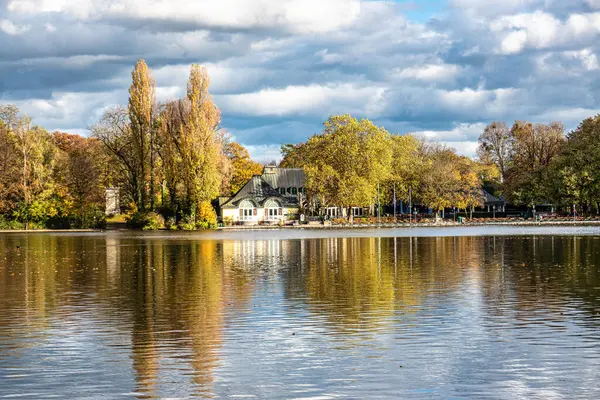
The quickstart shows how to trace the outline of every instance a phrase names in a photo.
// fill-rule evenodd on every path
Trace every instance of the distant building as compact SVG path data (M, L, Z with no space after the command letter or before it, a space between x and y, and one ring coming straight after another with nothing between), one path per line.
M300 202L305 194L305 176L303 170L299 168L281 168L273 166L265 166L262 175L254 175L232 198L219 200L220 215L223 220L229 219L235 222L241 222L245 224L256 224L264 222L276 223L290 219L297 219L299 210L301 206Z
M491 194L486 190L482 189L482 196L484 200L484 204L483 208L489 213L494 211L499 212L506 212L506 200L502 197L496 197Z
M120 192L119 188L114 187L106 188L105 196L106 200L105 213L107 215L114 215L120 213L120 202L119 200L120 196Z

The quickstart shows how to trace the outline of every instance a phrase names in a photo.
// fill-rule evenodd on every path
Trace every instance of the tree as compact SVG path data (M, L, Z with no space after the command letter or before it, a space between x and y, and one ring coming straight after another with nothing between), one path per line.
M232 172L229 191L231 195L237 193L248 180L252 178L252 176L262 174L262 165L252 160L247 149L241 145L235 142L230 142L225 150L225 154L231 162Z
M395 186L397 199L408 201L409 197L409 191L417 189L419 186L424 163L421 150L423 143L418 139L411 135L392 135L391 140L392 153L391 172L389 182L386 186L388 190L392 190L388 196L393 194L393 189Z
M331 205L343 207L362 206L366 204L374 204L377 194L377 185L389 178L391 157L390 135L385 129L375 126L371 121L364 119L359 121L349 115L331 116L325 123L325 128L322 134L312 136L305 145L305 159L306 187L309 195L318 198L321 205L327 206Z
M101 144L96 138L85 138L78 135L71 135L59 132L55 132L52 137L56 145L61 152L57 170L58 180L67 190L66 195L70 198L74 208L72 212L76 219L78 226L83 227L94 226L94 218L103 209L104 189L104 173L103 166L107 161Z
M577 129L567 135L567 140L560 153L550 161L546 181L546 189L552 201L556 204L568 209L574 204L580 207L584 213L594 208L600 213L600 116L586 119L580 123Z
M169 195L169 205L175 211L177 207L177 196L181 180L180 172L182 168L181 143L184 126L189 114L189 108L184 100L175 100L162 105L159 117L159 129L157 137L157 150L163 165L163 171L165 182Z
M525 121L516 121L510 131L514 141L513 157L511 162L511 166L506 173L505 191L509 199L516 204L523 204L533 208L538 203L548 201L550 196L547 191L548 186L545 182L547 175L547 169L551 162L560 152L565 143L564 126L560 123L554 122L547 125L541 124L534 125Z
M7 106L2 106L0 109L0 214L4 214L9 212L15 207L19 200L21 195L21 189L20 184L22 177L19 166L20 162L19 156L11 133L12 115L13 110Z
M305 154L306 148L305 143L300 143L298 144L285 144L281 145L282 160L279 165L282 168L302 168L306 165L307 157L309 157Z
M41 222L48 216L56 215L56 208L48 202L53 194L53 187L52 172L55 160L55 149L48 133L40 127L31 125L31 119L25 115L21 115L16 106L10 105L0 107L0 116L7 143L11 143L12 147L19 154L17 163L20 173L19 196L16 200L18 219L24 222L26 229L30 221Z
M505 122L493 122L485 128L483 133L479 138L478 156L482 159L488 159L496 164L500 172L500 180L503 181L507 170L510 166L514 144L514 139Z
M131 134L133 146L135 150L134 155L139 178L137 182L137 188L138 194L136 198L139 208L143 210L147 207L146 196L147 198L147 183L149 183L150 199L150 208L154 210L154 197L155 193L154 188L154 128L155 92L155 83L144 60L140 59L136 64L132 73L132 84L129 90L129 104L128 108L131 127Z
M182 161L182 168L181 172L187 196L187 203L193 215L201 202L211 201L219 194L221 179L219 164L222 152L221 139L217 133L220 120L220 112L213 102L208 90L210 80L206 69L194 64L191 69L190 76L188 81L186 102L189 113L185 120L180 138L180 154Z

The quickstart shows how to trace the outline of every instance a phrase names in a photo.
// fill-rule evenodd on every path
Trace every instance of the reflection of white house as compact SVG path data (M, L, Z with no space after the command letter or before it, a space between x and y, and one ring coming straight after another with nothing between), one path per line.
M246 224L255 224L261 222L277 223L281 221L297 218L300 199L304 193L305 176L302 169L290 168L281 168L268 166L263 169L263 174L254 176L233 196L220 205L222 220L228 219Z

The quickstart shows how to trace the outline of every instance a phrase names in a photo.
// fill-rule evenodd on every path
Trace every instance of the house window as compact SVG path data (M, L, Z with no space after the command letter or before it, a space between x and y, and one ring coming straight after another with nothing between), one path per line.
M293 195L297 195L297 189L296 187L292 187L291 190L291 194Z
M279 187L279 192L281 195L285 195L286 193L286 189L282 187L280 189Z
M340 215L337 207L330 207L326 208L326 215L332 218L334 217L338 217Z
M283 211L281 205L278 201L273 199L270 199L266 201L265 206L265 219L268 220L279 220L281 219L283 215Z
M352 210L352 215L356 217L359 217L363 215L363 209L359 207L353 207Z
M239 207L240 213L240 220L245 221L257 220L257 210L253 203L249 200L244 200L240 203Z

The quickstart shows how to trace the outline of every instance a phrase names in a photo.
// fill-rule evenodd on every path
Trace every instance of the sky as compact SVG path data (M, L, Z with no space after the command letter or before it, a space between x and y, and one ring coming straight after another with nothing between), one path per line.
M279 150L281 143L297 143L322 130L322 124L330 115L348 113L359 118L368 118L393 133L414 133L455 147L459 153L474 156L479 134L493 120L545 122L560 120L572 129L583 119L600 112L598 94L600 70L597 54L600 49L600 0L415 0L409 1L339 0L0 0L0 103L13 103L47 129L85 134L106 108L127 102L131 71L137 59L144 58L153 72L160 102L183 95L191 63L206 65L211 76L211 92L222 113L222 128L227 130L259 160L267 161L280 158Z

